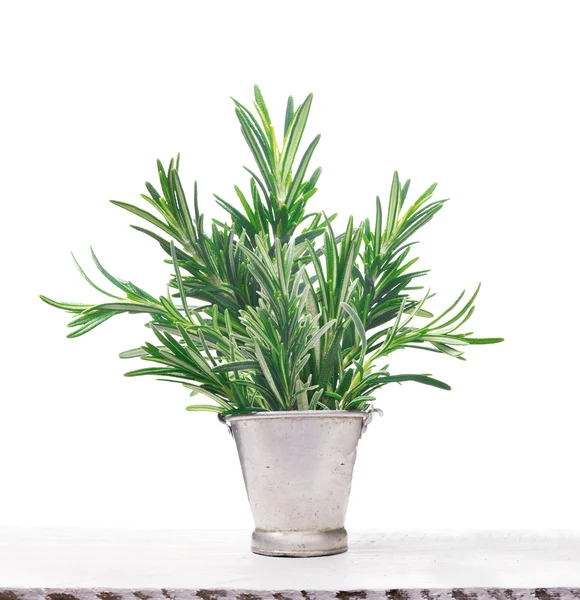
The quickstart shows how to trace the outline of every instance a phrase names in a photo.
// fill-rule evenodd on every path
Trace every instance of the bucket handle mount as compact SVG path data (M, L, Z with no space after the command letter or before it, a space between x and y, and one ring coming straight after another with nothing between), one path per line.
M366 431L369 425L373 419L374 413L377 413L380 417L385 416L383 412L380 408L376 408L371 406L364 416L363 421L363 425L361 431L361 437Z

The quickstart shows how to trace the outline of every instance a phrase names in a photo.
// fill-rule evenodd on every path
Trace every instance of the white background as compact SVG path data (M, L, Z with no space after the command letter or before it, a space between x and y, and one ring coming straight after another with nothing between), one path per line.
M234 444L213 415L186 413L187 391L152 379L125 379L122 374L140 363L119 361L117 352L140 345L147 337L141 317L118 317L81 339L65 340L67 316L39 302L38 293L69 301L99 300L74 269L69 250L89 269L89 244L112 272L160 295L170 274L157 245L127 226L138 221L106 201L110 198L138 203L145 179L155 181L155 160L182 154L182 177L190 189L197 178L205 212L216 215L211 192L233 199L234 182L247 189L248 180L241 166L251 164L228 96L250 103L253 83L258 83L280 124L288 93L300 100L314 92L308 135L323 134L314 162L325 167L313 206L362 219L373 214L375 194L387 197L393 169L412 179L411 195L417 197L432 181L439 181L438 197L453 198L419 236L420 265L433 269L424 282L438 293L430 307L443 308L462 290L484 282L471 327L478 335L505 336L504 345L469 348L467 363L428 353L398 353L391 362L393 372L429 372L453 385L450 393L413 384L383 388L377 403L385 412L361 442L347 524L351 529L580 528L578 354L577 335L579 107L578 66L580 48L574 2L140 2L5 2L0 10L1 80L1 255L2 291L0 437L0 525L201 528L252 528Z

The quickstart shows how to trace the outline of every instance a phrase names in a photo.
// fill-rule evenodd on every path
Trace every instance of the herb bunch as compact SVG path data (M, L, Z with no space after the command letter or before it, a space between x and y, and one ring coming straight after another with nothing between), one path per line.
M152 375L164 381L177 382L210 400L186 407L190 410L214 411L224 415L260 411L301 410L367 410L377 389L387 384L413 381L444 389L451 387L427 374L392 374L388 362L393 351L410 348L432 351L463 360L463 346L501 342L502 338L478 338L460 329L473 313L479 286L468 299L462 292L452 305L436 317L425 308L431 291L414 294L424 288L416 283L428 271L412 269L417 259L409 257L414 234L442 208L446 200L433 200L435 184L414 201L408 201L409 181L402 183L395 171L386 207L377 196L375 218L356 225L352 216L343 232L335 234L332 223L337 215L307 211L308 200L316 193L321 168L311 169L309 164L321 136L317 136L299 153L312 101L311 94L298 107L288 98L282 137L278 140L263 96L256 85L253 112L234 99L236 115L256 166L247 170L250 184L245 192L235 185L236 205L217 196L216 200L229 216L229 222L213 219L207 226L199 209L196 183L193 189L193 204L189 204L179 176L179 155L165 167L158 160L159 187L145 183L147 193L140 196L154 211L120 201L111 202L140 218L146 224L131 226L159 243L173 269L166 296L154 296L129 281L113 276L91 251L95 267L116 291L107 291L91 280L75 259L75 264L89 284L109 299L99 304L60 303L41 295L44 301L73 315L69 337L79 337L116 315L147 313L152 336L141 347L120 353L122 358L138 358L152 365L125 373L128 377Z

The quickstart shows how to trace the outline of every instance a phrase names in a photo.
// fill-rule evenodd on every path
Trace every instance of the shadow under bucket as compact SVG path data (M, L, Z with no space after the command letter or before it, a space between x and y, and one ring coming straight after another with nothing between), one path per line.
M255 527L252 537L252 552L270 556L310 557L342 553L347 550L347 533L344 526L358 442L374 412L336 411L282 411L229 416L222 419L230 428L236 443Z

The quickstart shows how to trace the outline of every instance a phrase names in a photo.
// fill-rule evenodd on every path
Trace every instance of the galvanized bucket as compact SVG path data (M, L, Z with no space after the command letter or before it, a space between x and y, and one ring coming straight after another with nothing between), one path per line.
M252 536L252 551L258 554L273 556L307 557L336 554L347 551L347 533L344 526L358 441L373 415L375 409L369 412L341 411L308 411L268 412L230 416L221 419L229 426L236 443L255 526Z

